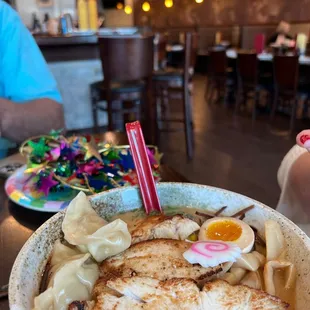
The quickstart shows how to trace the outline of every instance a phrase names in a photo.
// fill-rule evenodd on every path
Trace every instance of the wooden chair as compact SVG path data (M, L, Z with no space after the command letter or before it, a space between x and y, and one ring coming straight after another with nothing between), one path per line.
M208 75L206 85L205 98L208 103L212 103L212 100L214 96L214 92L224 92L225 102L227 95L227 87L226 89L228 78L228 71L227 73L228 63L226 54L226 50L222 49L212 49L209 54Z
M275 56L273 61L274 67L274 75L275 83L274 96L274 100L271 113L271 121L273 120L278 106L279 99L281 99L289 105L291 105L290 133L292 133L294 129L295 122L296 116L296 110L298 102L299 93L298 92L299 66L299 56Z
M155 33L154 40L154 71L164 70L166 68L167 60L166 46L167 44L167 34L165 33Z
M157 109L157 122L158 138L161 131L174 131L168 126L172 123L183 123L185 131L187 156L190 160L193 156L194 140L192 110L192 94L191 85L195 62L198 43L198 38L196 33L187 32L185 36L184 63L182 69L168 68L164 70L160 70L154 73L153 78L156 101ZM169 107L169 98L174 95L182 100L183 106L183 117L180 119L174 118L170 118ZM161 128L161 124L168 124L167 128Z
M123 38L125 37L105 37L99 38L100 55L104 74L104 80L90 85L94 123L94 127L98 129L98 120L97 111L102 110L108 112L108 130L114 130L114 116L117 114L123 116L130 113L135 113L136 116L130 120L139 119L141 115L144 115L144 127L150 134L152 130L151 125L154 118L151 110L152 106L152 89L153 55L153 35ZM99 104L100 101L107 101L106 108ZM141 114L141 107L143 110Z
M236 99L235 112L238 112L243 98L246 102L246 100L253 91L254 105L252 111L252 115L253 121L256 117L256 108L258 104L259 100L259 96L260 88L258 82L258 61L256 53L238 53L237 64L238 86L237 96Z

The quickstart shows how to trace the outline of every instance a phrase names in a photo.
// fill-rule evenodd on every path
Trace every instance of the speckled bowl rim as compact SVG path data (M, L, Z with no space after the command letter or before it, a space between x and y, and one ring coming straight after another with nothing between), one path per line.
M176 186L180 185L183 187L189 187L200 188L220 193L232 195L242 199L248 199L252 201L255 205L255 206L267 211L267 213L271 213L284 222L293 233L295 237L301 239L306 248L310 253L310 239L298 226L281 214L273 209L262 203L245 195L240 194L235 192L220 188L211 186L191 183L166 182L162 183L158 183L157 186L159 189L162 187ZM31 236L24 245L17 256L12 269L9 282L9 299L10 309L17 310L23 310L19 307L15 308L15 307L12 308L14 302L21 301L22 292L18 291L19 279L20 281L19 275L22 271L21 269L23 260L27 257L25 257L26 250L31 242L36 236L40 235L45 228L52 222L60 218L65 214L65 210L56 214L40 226ZM91 203L94 204L100 197L104 195L108 195L114 192L122 192L133 188L137 189L137 185L132 187L126 187L113 189L106 191L102 193L89 196Z

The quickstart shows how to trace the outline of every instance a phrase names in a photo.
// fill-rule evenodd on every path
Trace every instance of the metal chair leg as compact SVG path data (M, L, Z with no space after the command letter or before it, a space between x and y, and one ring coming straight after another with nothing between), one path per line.
M275 91L274 95L272 108L270 116L270 121L273 121L275 116L276 111L278 103L278 91Z
M189 94L189 90L185 87L184 86L183 93L183 103L184 107L183 112L184 110L185 130L186 145L187 155L188 159L192 160L193 156L193 133L191 115L190 98Z
M97 97L98 97L95 91L93 89L91 92L91 96L92 108L93 118L94 128L95 132L98 132L98 117L97 104L98 102Z
M259 96L260 94L258 90L255 90L255 94L254 103L252 114L252 121L255 121L256 119L256 115L257 109L259 102Z
M294 131L295 127L296 113L298 102L298 98L295 97L293 100L292 106L292 110L290 122L290 134L292 135Z
M214 86L212 80L210 79L209 78L207 82L206 82L205 99L207 103L208 104L212 104L211 98L212 99L213 90Z
M234 112L236 115L239 111L241 103L242 97L242 87L239 85L238 87L236 99L235 110Z

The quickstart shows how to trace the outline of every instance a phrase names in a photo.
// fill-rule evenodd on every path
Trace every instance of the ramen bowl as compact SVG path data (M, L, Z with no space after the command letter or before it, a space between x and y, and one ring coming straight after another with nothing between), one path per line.
M245 219L247 223L257 228L260 234L264 235L264 224L267 219L275 220L280 224L288 247L287 259L295 264L297 268L297 274L296 291L298 295L296 299L295 310L309 309L310 299L310 239L292 222L277 212L261 203L245 196L222 189L200 185L180 183L161 183L157 185L161 205L177 212L179 208L190 207L216 213L223 205L228 206L223 215L231 215L251 205L256 207L248 212ZM45 223L31 236L22 249L16 259L11 274L9 288L9 296L10 308L14 310L31 310L34 298L38 294L42 275L56 240L62 237L61 225L66 211L57 214ZM99 194L90 197L91 204L100 216L108 220L113 216L138 209L143 209L139 191L137 187L124 187Z

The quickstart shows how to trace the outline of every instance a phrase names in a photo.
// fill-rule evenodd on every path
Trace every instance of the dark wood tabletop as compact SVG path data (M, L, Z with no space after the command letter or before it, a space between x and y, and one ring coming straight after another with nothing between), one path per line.
M53 215L53 214L34 211L21 207L9 201L5 192L4 187L5 180L0 179L0 287L8 283L11 269L18 253L27 240L35 230ZM160 172L162 177L162 181L181 182L188 182L188 180L169 167L163 164L160 168ZM105 141L120 144L127 144L127 139L125 135L120 133L108 133L96 136ZM8 162L19 162L23 160L18 154L13 157L0 161L0 167ZM0 299L0 309L5 310L9 309L7 297Z

